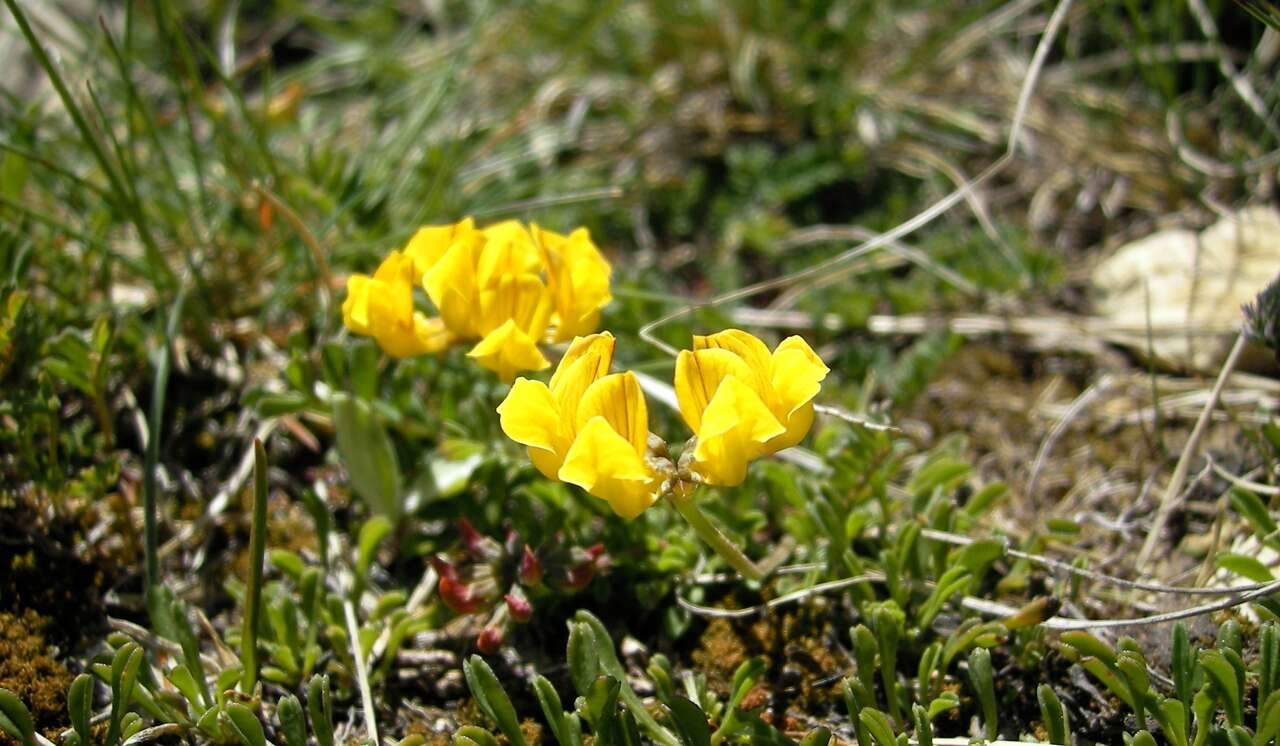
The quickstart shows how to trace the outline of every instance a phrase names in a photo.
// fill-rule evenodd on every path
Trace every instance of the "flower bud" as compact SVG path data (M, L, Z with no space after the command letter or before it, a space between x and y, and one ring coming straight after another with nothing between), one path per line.
M531 603L517 589L513 589L512 593L505 594L504 598L510 615L513 620L518 623L526 623L531 617L533 610Z
M482 654L491 655L497 652L500 648L504 641L505 636L503 630L496 626L486 626L478 636L476 643L477 647Z
M542 583L543 577L543 571L542 564L528 544L524 544L522 552L519 569L519 581L527 587L536 587Z
M476 592L474 586L461 580L456 568L451 564L437 557L433 557L431 561L439 576L437 591L442 602L451 610L457 614L463 615L475 612L483 602L483 598Z

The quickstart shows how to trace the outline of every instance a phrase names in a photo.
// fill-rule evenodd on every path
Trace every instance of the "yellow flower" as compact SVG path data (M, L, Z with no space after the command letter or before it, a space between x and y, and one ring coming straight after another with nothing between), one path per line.
M550 301L542 281L534 274L515 275L505 274L498 277L493 287L482 290L479 294L479 310L476 329L483 338L467 354L484 367L494 371L504 383L511 381L517 372L528 370L542 370L550 365L536 345L545 334L550 316Z
M675 388L681 415L697 437L692 470L707 484L726 486L742 484L749 461L797 444L810 429L814 416L813 401L829 369L803 339L795 335L781 342L771 354L762 341L743 331L732 329L708 336L694 336L693 351L683 350L676 359Z
M576 415L579 404L590 385L607 375L611 364L615 341L612 335L606 332L574 339L553 373L549 386L539 381L522 378L516 380L503 403L498 408L501 426L508 437L528 447L529 455L535 466L548 478L555 480L576 434Z
M554 301L555 341L562 341L594 331L599 322L600 310L611 301L610 284L611 267L590 238L586 228L578 228L567 236L540 228L534 224L532 233L548 276L548 286Z
M524 378L517 379L498 411L503 431L516 442L526 445L533 464L547 477L574 484L608 502L616 514L628 519L638 515L656 500L657 476L645 461L648 435L647 408L637 380L632 372L608 375L615 341L611 334L603 333L574 339L552 377L550 386Z
M414 265L413 260L394 250L380 265L373 276L354 274L348 278L347 295L342 307L344 323L353 333L373 337L387 354L397 358L444 350L452 341L452 336L440 319L427 317L414 309L412 292Z

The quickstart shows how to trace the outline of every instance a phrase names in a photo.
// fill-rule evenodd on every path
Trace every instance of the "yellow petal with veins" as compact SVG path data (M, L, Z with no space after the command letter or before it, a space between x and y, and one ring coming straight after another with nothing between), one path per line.
M498 409L502 431L515 442L528 446L531 457L540 471L550 478L555 479L568 448L571 433L567 433L563 420L550 390L541 382L518 377Z
M579 433L590 420L599 417L607 421L614 431L626 440L637 454L642 454L646 451L648 439L647 406L635 373L629 372L608 375L600 379L587 388L577 409L576 420Z
M424 287L429 297L440 313L444 323L459 338L473 338L477 335L477 310L478 296L475 279L475 255L479 233L453 243L425 275L423 279Z
M566 422L576 425L578 406L588 388L594 383L608 374L612 359L615 341L611 334L603 333L576 338L562 358L551 380L550 387L560 411Z
M637 516L656 501L654 476L642 457L623 436L618 433L603 416L595 416L586 421L570 449L558 474L561 480L581 487L589 493L607 501L616 514L628 520Z
M352 274L347 281L347 296L342 303L342 311L345 326L354 333L367 336L372 334L370 325L368 300L371 278L362 274Z
M675 370L674 385L681 416L693 432L698 433L702 429L703 414L716 392L722 380L731 375L742 381L752 381L755 375L743 359L731 351L722 349L703 349L695 351L683 351L678 354Z
M754 390L733 375L723 379L703 415L694 456L693 469L706 483L721 486L737 486L745 479L747 463L765 453L764 443L786 432L785 428L762 402Z

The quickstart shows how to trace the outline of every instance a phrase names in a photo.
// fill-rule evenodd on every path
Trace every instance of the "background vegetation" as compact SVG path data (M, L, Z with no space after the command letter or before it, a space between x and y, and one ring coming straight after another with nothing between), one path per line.
M1274 204L1278 142L1275 9L1267 2L712 2L48 3L8 0L0 21L0 557L0 729L19 742L317 744L377 738L386 741L665 743L898 742L963 737L1064 742L1269 743L1280 728L1280 646L1271 591L1280 432L1275 378L1232 376L1164 519L1153 521L1217 371L1161 367L1097 330L1089 268L1118 245L1166 225L1198 229L1247 204ZM832 407L802 451L755 466L743 487L704 494L705 508L755 557L782 556L784 570L759 586L734 580L665 507L623 523L598 501L539 477L496 427L503 386L456 353L393 362L340 328L345 275L370 269L421 225L467 217L529 220L562 231L584 224L614 264L614 302L604 313L622 365L670 381L673 359L639 336L644 324L685 309L653 334L678 349L694 334L737 325L767 336L802 332L832 369L819 401ZM936 205L949 208L892 242L860 245ZM513 625L500 595L515 584L528 593L533 617ZM267 555L265 579L251 583L255 502ZM483 598L473 609L447 602L450 572ZM1182 624L1107 625L1200 605ZM655 432L679 433L676 413L651 399ZM155 505L158 561L144 561L147 505ZM485 629L502 630L494 653L472 658ZM954 191L995 164L1001 168L957 199ZM526 545L544 576L527 576Z

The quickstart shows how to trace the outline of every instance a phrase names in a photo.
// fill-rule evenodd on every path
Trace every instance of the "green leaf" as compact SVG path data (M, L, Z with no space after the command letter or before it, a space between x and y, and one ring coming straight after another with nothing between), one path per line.
M617 704L620 687L620 683L612 677L603 674L598 676L586 693L579 700L580 705L579 713L586 719L600 739L606 741L615 740L615 724L618 712Z
M1232 487L1228 492L1228 497L1235 511L1249 522L1258 538L1263 539L1276 531L1278 527L1276 522L1271 516L1266 506L1260 498L1251 491L1238 487Z
M1008 493L1008 485L1002 482L995 482L980 490L965 504L964 511L969 515L976 518L984 514Z
M232 702L225 705L224 712L232 729L245 746L266 746L266 737L262 726L254 712L244 705L237 702Z
M1082 656L1091 656L1099 659L1109 666L1113 666L1116 658L1116 652L1112 647L1086 631L1070 631L1061 633L1060 640L1076 649Z
M1158 746L1156 741L1150 732L1145 730L1141 730L1135 734L1129 742L1129 746Z
M1200 663L1209 679L1218 693L1230 724L1235 725L1241 724L1243 719L1242 693L1239 686L1235 667L1226 658L1223 653L1217 650L1202 650L1199 657Z
M700 707L685 697L675 696L668 705L677 734L685 746L710 746L711 740L711 731L706 715Z
M333 720L328 677L324 674L316 674L310 681L307 688L307 704L312 730L317 742L317 746L333 746Z
M892 725L889 716L877 709L868 707L862 709L858 714L858 720L875 741L876 746L898 746L894 737Z
M589 627L580 623L570 622L567 649L567 658L571 680L577 693L581 695L585 695L600 672L599 662L594 649L594 641Z
M283 736L286 746L307 746L307 735L302 705L294 694L286 694L277 702L276 714L280 724L280 732Z
M205 708L201 704L201 697L199 688L192 675L185 665L179 664L166 673L166 677L182 695L186 701L188 709L198 718Z
M472 655L463 665L464 675L473 696L484 713L495 722L508 741L515 746L525 746L525 741L513 706L507 694L485 660L478 655Z
M540 674L534 676L532 685L549 727L557 742L563 746L567 746L570 742L569 727L566 721L566 717L560 697L549 680Z
M81 673L75 679L69 689L67 697L69 719L83 746L92 746L93 742L91 726L94 687L92 675L86 673Z
M1049 684L1040 684L1037 689L1037 697L1044 725L1049 737L1049 743L1061 746L1069 746L1068 735L1067 714L1060 700Z
M811 731L802 738L798 746L827 746L831 742L832 734L830 730L824 727L818 727ZM925 744L921 741L921 746L931 746L931 744Z
M392 442L368 402L338 392L332 396L332 403L337 449L348 472L354 491L377 513L393 520L399 517L401 509L402 477Z
M662 746L678 746L678 741L672 733L657 723L639 698L627 683L625 670L618 659L610 635L599 619L585 610L579 610L575 615L575 621L590 631L594 649L598 658L599 669L604 673L618 680L621 686L620 697L635 718L640 728Z
M1269 696L1258 710L1258 724L1257 731L1253 739L1254 746L1263 746L1280 735L1280 691L1275 691Z
M25 746L35 746L34 724L28 709L16 695L7 689L0 688L0 729Z
M476 726L463 726L456 731L454 737L454 743L458 746L499 746L499 742L492 734L485 730Z
M984 648L975 648L970 654L968 660L969 666L968 673L970 682L980 703L983 714L983 722L988 740L995 740L998 734L997 711L994 684L994 675L989 651Z
M924 707L917 703L912 705L912 717L915 733L915 740L919 746L932 746L933 742L933 735L931 723L927 711Z

